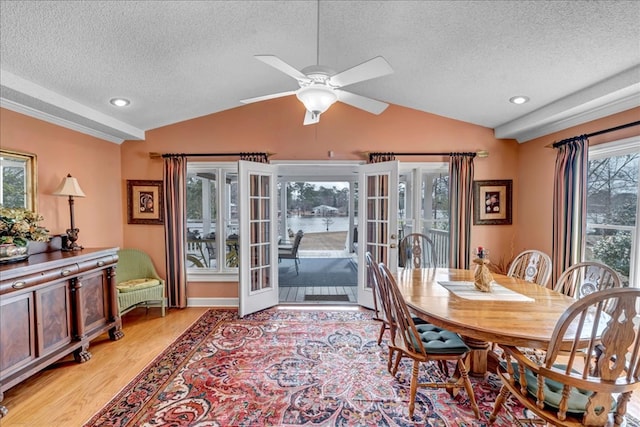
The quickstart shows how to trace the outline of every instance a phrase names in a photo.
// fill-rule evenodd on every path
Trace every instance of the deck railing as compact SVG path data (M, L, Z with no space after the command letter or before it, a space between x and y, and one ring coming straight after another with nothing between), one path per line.
M433 241L436 253L437 261L437 267L441 267L445 268L449 267L449 232L445 230L428 229L425 234Z

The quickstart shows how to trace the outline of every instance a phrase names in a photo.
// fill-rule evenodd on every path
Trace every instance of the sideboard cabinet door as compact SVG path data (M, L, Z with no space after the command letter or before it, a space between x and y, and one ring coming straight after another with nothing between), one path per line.
M36 323L33 299L33 293L24 293L16 296L0 300L0 349L0 378L6 378L11 374L28 365L36 359L35 327Z
M69 280L63 281L51 284L46 287L35 292L35 303L37 327L38 357L42 357L70 344L73 338L72 333L72 313L69 286Z

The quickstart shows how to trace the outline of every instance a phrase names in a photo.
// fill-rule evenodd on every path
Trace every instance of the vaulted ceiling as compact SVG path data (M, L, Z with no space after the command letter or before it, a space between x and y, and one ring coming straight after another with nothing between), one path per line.
M242 106L241 99L298 89L296 80L254 58L258 54L274 54L298 70L318 63L339 72L377 56L383 56L395 70L393 74L348 86L349 91L393 104L493 128L497 138L515 138L520 142L640 105L640 1L318 1L0 1L0 105L117 143L127 139L143 139L147 130ZM108 102L116 96L131 99L129 107L117 108ZM513 105L508 99L519 94L531 98L527 104ZM302 116L290 117L296 125L302 123Z

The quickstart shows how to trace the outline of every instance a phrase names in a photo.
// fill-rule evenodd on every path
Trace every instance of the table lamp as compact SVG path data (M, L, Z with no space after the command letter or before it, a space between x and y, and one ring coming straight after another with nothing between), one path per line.
M70 211L70 229L66 229L66 241L63 242L62 249L64 251L71 251L84 249L83 247L77 244L79 229L75 227L74 216L74 197L84 197L86 196L80 187L76 179L69 174L62 181L53 194L60 196L68 196Z

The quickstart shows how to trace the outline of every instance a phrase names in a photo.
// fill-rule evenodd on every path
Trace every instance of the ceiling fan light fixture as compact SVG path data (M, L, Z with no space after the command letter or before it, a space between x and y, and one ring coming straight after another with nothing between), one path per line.
M318 84L311 84L313 85L306 86L298 90L296 94L297 98L303 103L308 111L315 115L319 115L325 112L332 104L336 102L338 98L334 90L326 86Z

